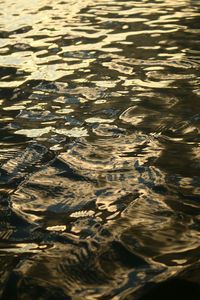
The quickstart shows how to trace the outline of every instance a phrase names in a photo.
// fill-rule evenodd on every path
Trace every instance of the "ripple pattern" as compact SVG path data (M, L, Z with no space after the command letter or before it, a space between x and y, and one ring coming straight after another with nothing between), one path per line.
M175 285L176 299L200 299L200 269L199 265L200 233L200 76L200 41L200 3L196 0L144 0L138 1L72 0L36 0L32 1L0 0L0 300L34 299L54 300L63 299L135 300L163 299L164 294L172 299L171 286ZM179 285L184 288L179 298Z

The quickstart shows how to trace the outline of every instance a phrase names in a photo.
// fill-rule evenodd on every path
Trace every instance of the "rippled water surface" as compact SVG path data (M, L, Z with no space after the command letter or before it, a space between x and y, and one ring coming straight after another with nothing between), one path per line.
M0 215L0 299L6 300L31 299L67 300L96 299L142 299L144 293L158 284L174 277L200 285L200 140L199 136L200 124L200 2L189 0L144 0L140 1L124 0L63 0L0 0ZM200 299L199 289L195 299Z

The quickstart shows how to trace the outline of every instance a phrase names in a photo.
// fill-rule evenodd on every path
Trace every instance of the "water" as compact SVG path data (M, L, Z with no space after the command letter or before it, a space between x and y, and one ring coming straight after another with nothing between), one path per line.
M24 299L114 299L138 299L152 287L166 280L173 280L175 275L181 281L180 290L184 290L189 279L194 285L196 299L200 299L195 284L199 283L200 215L200 154L199 145L200 115L199 86L200 62L200 2L189 0L152 0L134 1L76 0L72 1L44 0L0 0L0 167L0 298L9 300ZM166 291L157 299L163 299Z

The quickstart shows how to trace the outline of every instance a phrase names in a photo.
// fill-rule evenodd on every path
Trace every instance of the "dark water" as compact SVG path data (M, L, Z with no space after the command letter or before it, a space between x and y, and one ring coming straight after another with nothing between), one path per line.
M146 0L140 1L76 0L72 1L44 0L0 0L0 174L0 298L5 300L30 299L68 300L97 299L141 299L150 290L151 295L144 299L165 299L166 291L175 296L167 299L179 299L180 290L189 299L199 299L200 269L200 104L200 2L189 0ZM162 296L155 296L160 287ZM191 290L195 296L190 298Z

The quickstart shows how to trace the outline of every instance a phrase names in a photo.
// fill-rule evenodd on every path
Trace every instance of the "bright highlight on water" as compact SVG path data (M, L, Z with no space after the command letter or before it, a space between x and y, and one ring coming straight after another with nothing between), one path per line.
M125 0L59 0L0 0L0 238L0 300L98 300L131 300L200 299L200 264L199 260L200 238L200 87L200 2L196 0L143 0L139 1Z

